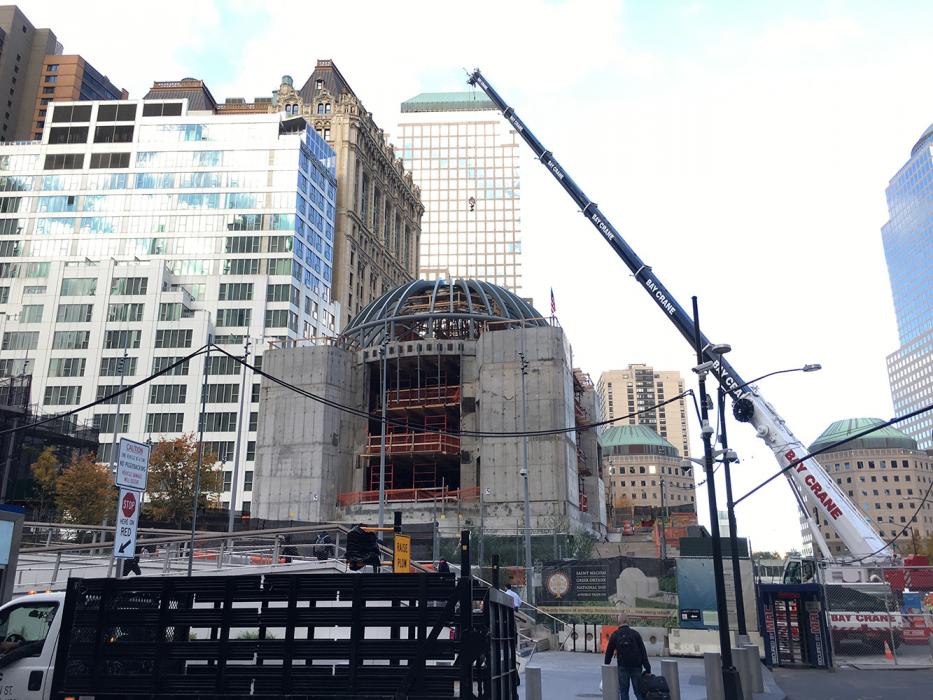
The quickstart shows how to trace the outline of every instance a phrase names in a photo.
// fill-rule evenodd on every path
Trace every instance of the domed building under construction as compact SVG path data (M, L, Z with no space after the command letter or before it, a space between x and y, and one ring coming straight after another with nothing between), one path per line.
M479 526L500 534L519 532L524 526L524 439L519 435L527 430L527 469L533 528L544 531L605 533L606 510L595 429L575 430L596 420L595 393L589 377L573 367L570 343L555 318L544 318L527 302L502 287L478 280L414 281L387 293L360 311L334 343L280 348L263 353L263 371L303 393L264 378L261 384L252 516L271 521L376 521L382 471L388 512L401 509L407 522L429 522L438 516L445 528ZM386 414L384 444L381 415Z

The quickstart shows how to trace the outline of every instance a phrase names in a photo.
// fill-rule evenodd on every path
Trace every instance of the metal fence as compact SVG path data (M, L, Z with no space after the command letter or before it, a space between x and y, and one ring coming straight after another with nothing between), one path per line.
M855 569L830 571L824 583L827 625L831 639L834 664L838 666L896 666L933 667L933 567L886 566L860 569L859 575L855 576Z

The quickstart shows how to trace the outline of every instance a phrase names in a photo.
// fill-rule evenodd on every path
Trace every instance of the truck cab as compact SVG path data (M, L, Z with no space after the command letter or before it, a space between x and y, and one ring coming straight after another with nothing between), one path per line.
M64 600L64 593L44 593L20 597L0 607L0 697L21 700L43 700L50 696L53 671L61 621L61 611Z

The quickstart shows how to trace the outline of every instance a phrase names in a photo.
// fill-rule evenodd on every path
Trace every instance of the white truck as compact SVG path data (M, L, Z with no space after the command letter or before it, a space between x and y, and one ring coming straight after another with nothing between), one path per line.
M52 676L61 625L61 611L65 598L65 593L44 593L20 597L0 607L0 688L0 698L7 700L45 700L50 698Z

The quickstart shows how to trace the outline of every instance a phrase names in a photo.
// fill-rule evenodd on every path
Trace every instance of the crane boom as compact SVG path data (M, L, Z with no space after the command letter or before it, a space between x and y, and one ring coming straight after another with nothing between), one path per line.
M743 399L750 409L745 417L756 429L757 434L770 448L784 472L806 519L813 539L826 559L834 559L818 527L820 518L831 524L854 557L860 560L880 560L889 556L888 545L877 533L869 520L852 502L828 472L812 457L787 470L788 465L808 453L803 444L796 438L773 406L762 398L756 387L746 386L740 376L724 358L710 353L710 341L703 335L701 339L703 357L712 363L711 371L725 391L736 400ZM631 271L637 281L690 344L694 346L694 327L692 318L678 302L649 266L642 261L601 211L596 203L592 202L559 163L483 76L477 68L469 75L468 84L479 87L496 106L576 204ZM807 502L814 503L814 513L805 506Z

